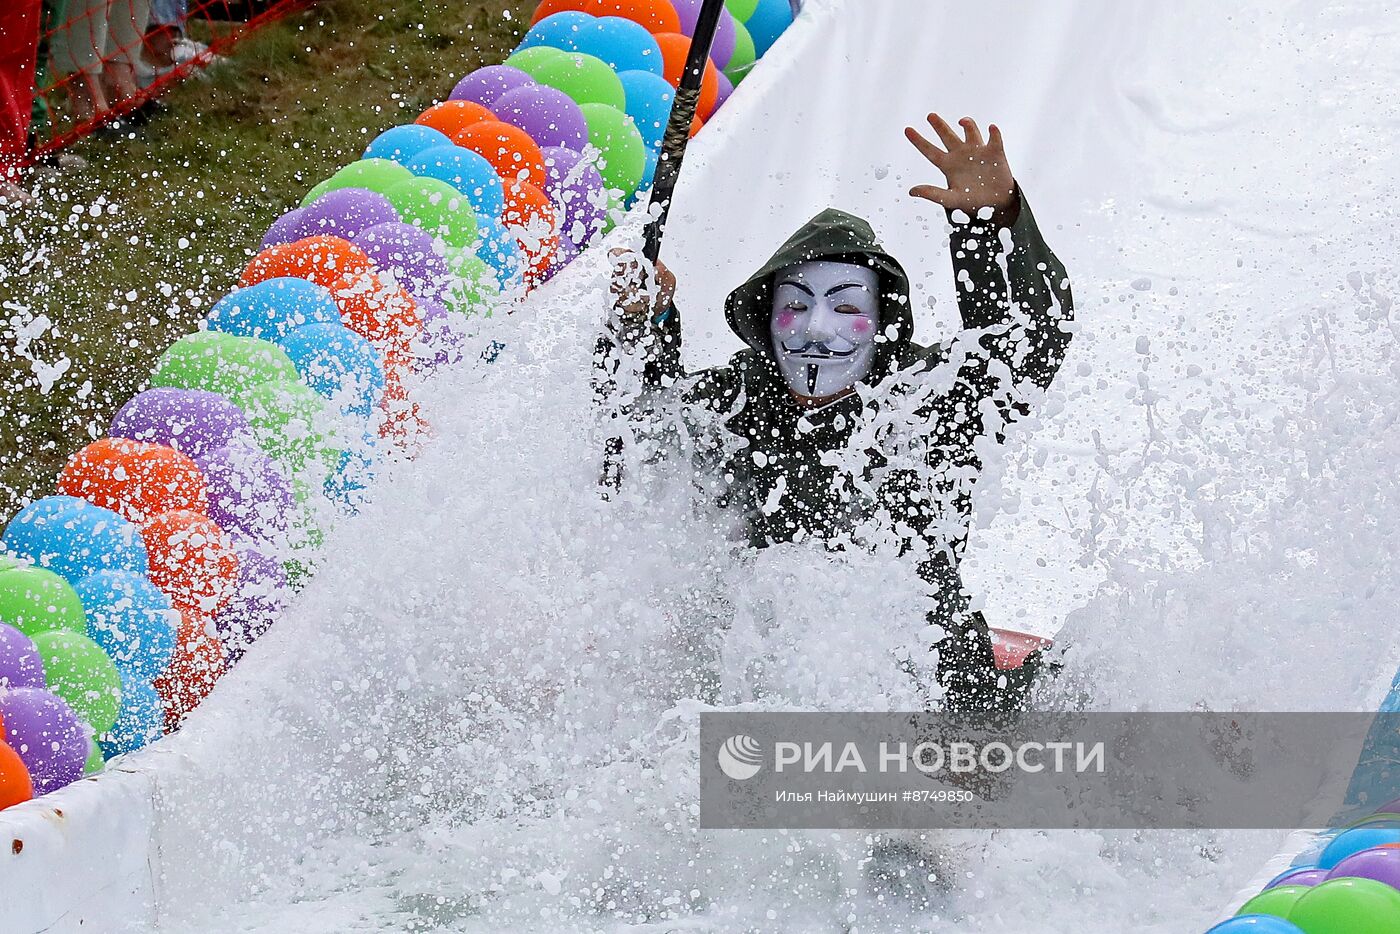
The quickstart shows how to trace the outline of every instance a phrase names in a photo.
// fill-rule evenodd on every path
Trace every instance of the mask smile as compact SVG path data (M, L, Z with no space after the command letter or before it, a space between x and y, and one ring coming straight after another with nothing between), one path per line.
M780 345L785 352L796 358L808 360L843 360L855 354L858 348L854 347L844 351L833 350L821 342L810 342L797 347L790 347L784 343Z

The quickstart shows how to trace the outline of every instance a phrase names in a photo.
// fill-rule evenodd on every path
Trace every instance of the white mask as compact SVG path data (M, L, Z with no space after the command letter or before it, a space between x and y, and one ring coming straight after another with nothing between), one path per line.
M772 345L779 369L791 391L803 397L826 397L842 392L867 376L873 366L879 322L879 279L876 270L867 266L831 261L809 261L788 266L775 273L770 330Z

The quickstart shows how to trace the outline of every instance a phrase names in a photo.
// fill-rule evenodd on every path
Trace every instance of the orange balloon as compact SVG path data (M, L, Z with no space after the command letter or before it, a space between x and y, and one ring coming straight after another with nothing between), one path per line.
M460 100L449 100L429 107L414 122L437 130L450 137L471 124L482 121L492 121L496 119L494 113L485 106L475 102Z
M205 516L188 510L175 510L158 515L141 526L141 532L148 554L149 579L169 597L177 609L213 614L235 593L238 562L232 539L214 522Z
M526 275L527 285L532 286L542 282L556 253L559 241L555 211L550 199L538 188L524 181L505 186L506 203L502 216L502 222L519 243L529 262L529 268Z
M375 273L369 272L341 278L328 286L337 305L344 326L367 340L384 356L407 352L410 344L421 328L421 316L411 295L401 287L388 285Z
M662 53L664 76L669 83L678 88L684 73L691 40L679 31L654 35ZM708 58L701 84L701 92L697 107L697 114L705 120L709 119L717 104L720 90L718 70L713 61Z
M75 454L58 478L57 493L83 499L93 504L116 512L129 521L139 524L159 514L172 510L188 510L202 514L207 512L205 482L200 470L191 457L162 445L121 438L103 438L85 447Z
M267 248L256 255L245 269L239 281L239 286L246 287L276 277L290 277L301 278L326 287L343 276L372 270L373 263L362 249L342 238L323 235L308 238Z
M380 402L383 418L378 431L382 438L392 441L402 450L415 451L427 437L431 428L421 414L419 405L410 398L404 382L404 376L412 371L411 357L405 355L393 357L385 366L385 389Z
M16 751L3 740L3 731L0 731L0 810L33 798L33 786L27 768Z
M693 120L688 134L691 139L702 129L706 122L697 114Z
M175 650L165 670L152 682L163 703L166 732L175 730L183 719L207 697L226 668L224 653L210 617L197 613L182 611Z
M491 120L472 124L452 136L455 143L478 153L488 160L507 186L521 177L521 172L525 173L525 181L543 189L547 183L547 176L541 149L526 131L501 121Z
M589 0L542 0L537 7L531 21L532 26L548 16L559 12L570 11L584 11L588 4Z
M598 17L609 16L616 16L629 19L640 24L653 34L668 33L680 33L682 28L680 18L674 6L666 0L587 0L581 10Z

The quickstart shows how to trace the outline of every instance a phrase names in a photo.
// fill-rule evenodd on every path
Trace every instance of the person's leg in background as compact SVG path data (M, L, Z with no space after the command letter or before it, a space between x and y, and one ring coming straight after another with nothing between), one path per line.
M100 80L102 55L107 41L109 0L60 0L55 6L52 32L49 37L50 56L57 85L65 86L72 106L74 123L83 123L109 108Z
M175 54L177 45L183 37L183 31L188 9L188 0L150 0L150 27L145 36L144 62L151 70L141 69L143 80L148 73L153 80L180 63Z
M141 89L137 81L136 67L144 46L144 37L150 17L149 0L113 0L110 8L106 50L103 60L103 78L109 102L114 104L139 96Z
M12 4L0 17L0 201L28 201L28 195L20 186L20 169L27 157L29 129L34 97L36 57L39 40L41 0L12 0Z

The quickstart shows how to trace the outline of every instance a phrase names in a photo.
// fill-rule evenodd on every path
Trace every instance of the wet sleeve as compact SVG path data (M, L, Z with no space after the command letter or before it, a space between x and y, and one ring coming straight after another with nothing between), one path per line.
M629 362L639 382L635 395L644 398L657 396L679 389L686 404L702 404L718 411L724 410L737 394L738 374L730 367L716 367L688 374L681 361L682 331L680 313L673 304L659 317L637 314L610 314L606 334L600 341L598 351L600 377L609 384L616 380L624 362Z

